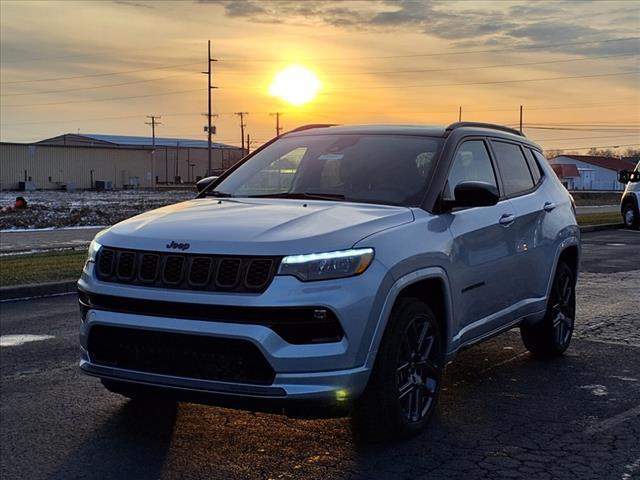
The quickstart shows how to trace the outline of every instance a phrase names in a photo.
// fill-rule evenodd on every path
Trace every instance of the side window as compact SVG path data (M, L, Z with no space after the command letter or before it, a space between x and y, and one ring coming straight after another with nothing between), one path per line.
M502 179L504 189L507 196L516 195L533 188L534 184L527 162L520 147L514 144L496 141L492 141L492 145L494 149L498 166Z
M541 169L539 165L534 156L533 151L527 148L524 148L526 158L528 162L531 174L533 178L534 184L538 184L542 176Z
M481 140L471 140L462 143L458 149L451 168L447 181L443 197L446 200L455 200L454 195L455 187L460 183L466 181L480 181L485 182L497 187L496 179L492 164L485 143Z

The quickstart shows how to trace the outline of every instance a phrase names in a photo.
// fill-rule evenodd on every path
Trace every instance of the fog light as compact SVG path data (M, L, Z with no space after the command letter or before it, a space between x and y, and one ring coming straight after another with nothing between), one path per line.
M346 401L348 397L348 393L347 390L343 389L341 389L336 391L336 399L338 402L342 402Z

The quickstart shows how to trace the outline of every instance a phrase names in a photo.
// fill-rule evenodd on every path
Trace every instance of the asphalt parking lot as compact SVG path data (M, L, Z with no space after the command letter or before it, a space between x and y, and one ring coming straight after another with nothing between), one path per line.
M9 335L42 335L41 340L19 344L19 338L0 348L0 478L107 478L334 479L427 479L631 479L640 477L640 232L617 230L583 234L583 258L578 287L578 317L574 341L565 357L547 363L534 360L525 350L516 330L463 352L447 369L440 407L427 432L412 440L391 444L372 444L355 437L348 419L304 420L187 404L143 409L103 389L98 380L80 375L77 366L77 307L74 295L2 303L0 325L3 340Z

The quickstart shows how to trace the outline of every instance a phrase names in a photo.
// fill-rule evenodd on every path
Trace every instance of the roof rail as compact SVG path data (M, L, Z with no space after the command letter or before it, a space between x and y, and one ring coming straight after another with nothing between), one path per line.
M296 128L286 133L291 133L298 132L310 129L319 128L325 128L335 126L338 124L306 124L308 125L303 125Z
M520 136L525 137L524 133L518 130L508 127L501 125L488 123L476 122L456 122L449 125L445 130L445 132L450 132L458 128L467 127L473 127L490 129L502 131L516 135Z

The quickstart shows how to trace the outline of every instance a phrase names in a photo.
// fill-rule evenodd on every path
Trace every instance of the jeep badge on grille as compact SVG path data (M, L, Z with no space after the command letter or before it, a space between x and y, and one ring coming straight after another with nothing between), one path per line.
M165 246L169 249L177 249L182 251L186 250L190 248L190 244L188 243L180 243L173 241L172 241Z

